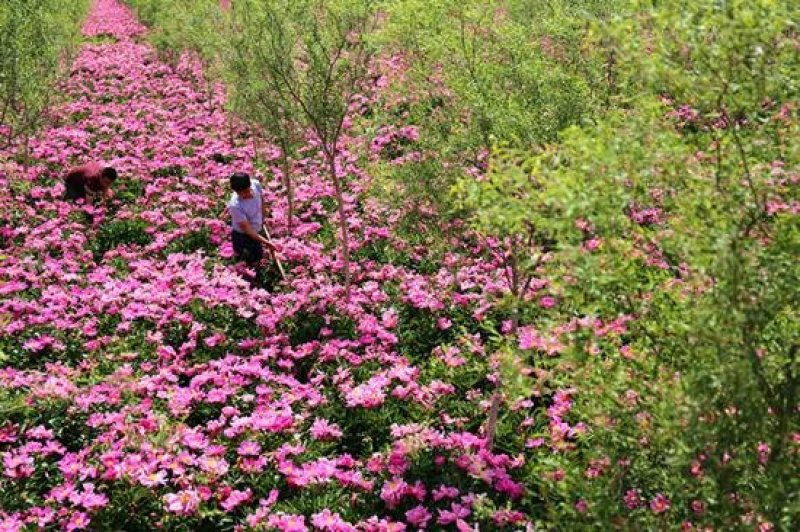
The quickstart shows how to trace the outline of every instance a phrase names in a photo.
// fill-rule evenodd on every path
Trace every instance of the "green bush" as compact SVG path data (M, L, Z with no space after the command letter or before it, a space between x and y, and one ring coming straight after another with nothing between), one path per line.
M208 254L216 252L216 246L211 240L210 230L206 227L202 228L192 231L186 235L177 238L171 241L169 245L165 248L164 253L167 255L174 253L181 253L190 254L198 251L202 251Z
M113 220L101 226L91 244L96 260L99 260L108 251L116 248L121 245L126 246L134 245L139 246L143 246L149 244L153 241L153 237L147 231L148 226L145 221L138 219L126 219L122 220Z
M61 2L57 0L5 0L0 5L0 123L4 130L0 133L0 147L5 146L16 138L29 135L42 123L46 110L53 101L52 85L62 73L62 66L70 64L69 58L79 39L79 25L86 13L89 4L88 0Z

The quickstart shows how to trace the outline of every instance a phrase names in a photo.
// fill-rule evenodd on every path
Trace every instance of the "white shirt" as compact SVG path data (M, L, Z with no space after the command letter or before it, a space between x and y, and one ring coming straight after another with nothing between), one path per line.
M259 182L255 180L251 180L251 189L253 193L253 197L246 199L240 198L236 192L232 193L231 198L228 205L231 216L231 228L235 231L242 233L239 224L246 220L256 232L261 230L263 223L263 189Z

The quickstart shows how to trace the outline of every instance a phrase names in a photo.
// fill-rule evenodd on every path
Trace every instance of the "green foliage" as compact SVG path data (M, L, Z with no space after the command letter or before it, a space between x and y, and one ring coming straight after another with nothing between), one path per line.
M167 2L162 0L126 0L134 8L139 19L151 28L150 40L162 57L176 61L182 51L189 50L198 54L212 68L217 65L216 59L225 41L224 31L226 15L218 0L172 0Z
M92 249L97 261L108 251L116 248L121 245L125 246L132 245L144 246L152 242L153 238L147 231L148 224L143 220L137 219L122 219L111 221L102 225L98 231L92 244Z
M486 178L463 177L453 189L460 206L470 213L473 229L510 241L512 256L529 258L538 251L527 243L550 239L557 250L542 270L568 303L567 315L612 317L624 314L636 316L622 346L569 335L574 343L563 363L579 371L583 399L578 408L594 425L590 446L564 463L531 466L532 481L538 484L551 519L583 526L614 522L624 527L656 528L685 520L721 528L736 527L742 513L787 529L800 519L796 497L798 457L791 437L799 430L794 412L800 393L797 356L800 294L796 282L800 235L797 215L781 210L797 199L797 190L775 184L771 168L797 168L800 156L784 139L798 127L792 104L799 92L790 72L797 66L796 4L787 2L697 2L690 5L642 3L639 16L621 19L595 37L617 50L614 75L625 110L610 111L593 125L565 129L558 144L526 150L495 148ZM663 492L673 501L668 515L658 516L645 508L631 511L622 502L626 491L635 487L646 501ZM597 480L587 480L575 458L585 452L583 467L602 456L615 466ZM564 466L569 479L561 483L540 482L543 472ZM580 497L588 501L588 513L576 512L573 505ZM688 510L693 500L704 501L705 514ZM692 462L701 463L702 475L688 475ZM643 206L655 210L651 220L637 214ZM537 357L532 365L550 369L552 363ZM634 353L629 360L618 355L623 346ZM589 346L602 355L587 356Z
M181 178L187 174L187 169L179 165L170 165L155 170L151 173L155 177L176 177Z
M126 177L122 177L117 180L114 185L115 194L114 198L118 200L124 205L131 205L138 201L144 196L145 188L145 183L140 180Z
M753 120L763 115L763 105L767 100L782 101L797 97L800 86L795 72L800 65L794 37L800 8L796 2L764 0L755 1L734 0L723 2L695 2L680 9L653 8L654 2L638 1L639 17L618 20L608 32L610 38L607 42L619 50L615 69L622 85L631 93L640 92L643 86L657 92L664 92L681 104L693 107L704 116L710 115Z
M89 5L88 0L78 0L67 2L55 0L6 0L0 4L0 123L4 145L21 136L30 134L41 122L53 96L52 86L67 64L79 36L78 28Z
M590 81L580 69L587 67L584 58L579 57L581 39L580 26L596 16L594 10L569 7L571 2L510 2L505 6L476 1L449 1L432 4L415 0L387 2L388 23L383 37L404 52L414 56L421 76L430 77L435 67L441 67L444 85L456 96L449 103L457 114L464 113L470 121L465 134L473 139L467 142L489 148L496 138L525 145L553 140L564 126L578 121L587 114L590 97ZM555 36L550 30L557 19L561 32Z
M211 240L211 235L208 227L202 227L172 241L165 250L165 254L180 253L190 254L198 251L202 251L209 255L217 249Z
M372 13L370 2L363 0L348 0L339 2L285 1L258 2L244 1L235 3L233 10L233 26L241 37L235 44L236 52L249 68L259 73L262 83L250 80L248 90L255 90L264 98L271 95L277 96L278 107L262 102L262 108L280 125L279 120L298 121L313 128L319 139L323 150L335 150L342 131L342 125L350 100L367 74L369 50L363 39L371 29Z
M411 68L397 89L414 95L405 99L404 119L420 127L422 142L437 154L437 161L454 161L482 167L484 153L497 143L522 148L554 141L565 127L586 122L608 104L610 89L605 74L606 58L586 45L587 27L594 23L603 23L613 12L626 13L626 3L621 1L589 2L518 0L501 4L477 1L424 2L417 0L385 2L387 22L376 38L386 52L398 53ZM400 182L409 195L433 200L437 204L447 205L447 191L455 176L445 170L440 163L428 189L422 188L415 174L417 164L408 165L415 169L406 175L391 168L384 169Z

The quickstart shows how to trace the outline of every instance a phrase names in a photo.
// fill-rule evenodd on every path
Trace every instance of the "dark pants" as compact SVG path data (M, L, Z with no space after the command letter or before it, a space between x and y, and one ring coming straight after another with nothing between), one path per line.
M262 244L243 233L232 230L231 235L232 243L234 252L238 260L244 261L250 266L257 266L263 258L264 252Z
M253 269L255 274L253 278L246 277L252 286L264 288L271 291L274 282L265 282L263 278L265 273L261 267L261 262L264 256L264 251L261 243L252 239L245 234L231 230L231 236L234 252L237 259L245 262L249 267Z
M79 199L86 199L86 186L82 181L67 179L65 182L66 189L65 192L65 198L73 201L77 201Z

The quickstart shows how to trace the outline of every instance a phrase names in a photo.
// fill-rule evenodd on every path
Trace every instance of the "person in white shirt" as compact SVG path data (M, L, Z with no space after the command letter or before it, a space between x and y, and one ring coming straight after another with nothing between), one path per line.
M259 182L250 178L247 173L235 173L230 178L230 186L233 192L227 206L231 219L231 237L234 252L239 260L245 261L249 267L254 268L258 277L259 266L264 255L263 246L272 247L262 231L264 217L266 216L266 204L263 199L263 188Z

